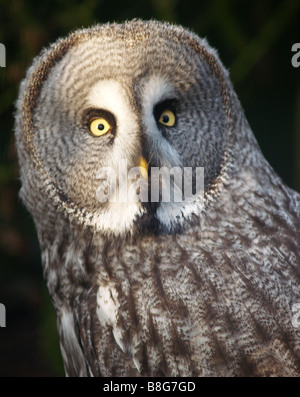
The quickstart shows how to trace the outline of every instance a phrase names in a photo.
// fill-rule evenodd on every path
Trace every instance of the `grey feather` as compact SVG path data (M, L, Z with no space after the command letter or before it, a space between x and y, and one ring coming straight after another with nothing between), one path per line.
M135 20L121 24L107 24L77 31L46 49L35 59L20 87L15 128L22 184L21 197L35 221L42 253L44 276L57 313L61 348L67 376L300 376L300 330L293 321L293 306L300 303L300 196L285 185L264 158L252 133L226 71L214 50L205 41L183 28L160 22ZM150 167L204 167L204 195L194 196L192 203L104 203L97 200L96 192L99 184L98 170L102 167L115 167L119 158L126 159L129 168L136 167L140 156L146 157ZM88 132L87 118L98 104L115 119L115 126L111 133L96 138ZM161 127L155 118L155 107L167 99L176 100L176 124L171 128Z

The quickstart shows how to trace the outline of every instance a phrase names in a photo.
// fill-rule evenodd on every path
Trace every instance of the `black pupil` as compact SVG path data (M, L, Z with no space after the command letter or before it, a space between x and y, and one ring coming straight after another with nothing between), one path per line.
M163 115L162 119L163 123L168 123L169 121L169 116L167 115Z
M104 125L100 123L100 125L99 123L97 128L101 131L103 131L105 127Z

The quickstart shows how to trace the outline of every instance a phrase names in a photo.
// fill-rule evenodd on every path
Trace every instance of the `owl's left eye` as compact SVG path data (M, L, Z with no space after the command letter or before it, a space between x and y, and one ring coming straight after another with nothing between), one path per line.
M158 120L160 124L170 127L174 126L176 121L176 119L175 115L172 110L166 109L161 114Z
M101 136L106 134L110 132L112 128L112 125L104 118L96 118L92 120L91 121L89 125L90 132L95 136Z

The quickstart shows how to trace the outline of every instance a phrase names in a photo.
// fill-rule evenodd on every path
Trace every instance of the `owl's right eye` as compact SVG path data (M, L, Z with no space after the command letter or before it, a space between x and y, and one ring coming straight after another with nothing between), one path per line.
M112 125L104 118L101 117L99 118L92 119L89 125L90 132L95 136L101 136L106 134L110 132L112 128Z

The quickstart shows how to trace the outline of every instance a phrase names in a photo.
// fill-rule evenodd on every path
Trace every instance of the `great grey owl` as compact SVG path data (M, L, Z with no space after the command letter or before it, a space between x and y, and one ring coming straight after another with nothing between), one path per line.
M249 126L226 71L214 50L202 39L184 28L161 22L134 20L120 24L110 23L78 30L44 50L34 61L21 85L17 105L15 129L21 176L21 197L34 219L40 244L44 275L56 311L60 343L66 374L75 376L300 376L300 196L283 183L264 158ZM169 182L162 170L182 170L181 178L169 172ZM169 200L163 197L163 189L169 189ZM181 201L176 195L182 189Z

